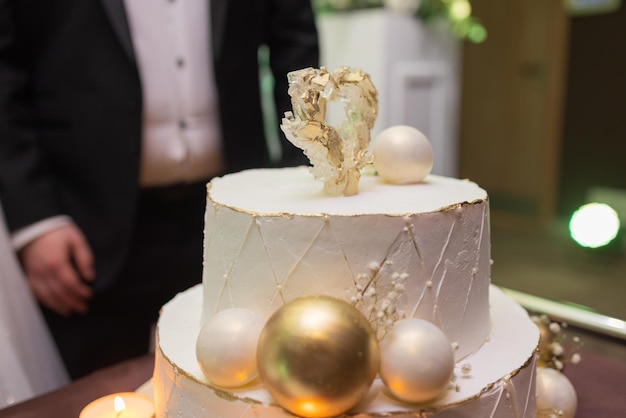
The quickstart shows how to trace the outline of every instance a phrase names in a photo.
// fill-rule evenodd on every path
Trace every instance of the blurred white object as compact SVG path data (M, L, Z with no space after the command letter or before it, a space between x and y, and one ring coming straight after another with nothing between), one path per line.
M339 13L325 13L318 16L321 56L321 64L331 69L346 65L367 73L378 91L379 112L372 134L372 139L384 129L396 125L409 125L421 131L429 138L433 148L434 157L433 174L456 177L458 172L457 163L459 112L461 43L451 32L444 22L426 24L419 19L406 13L399 13L386 7ZM343 106L330 104L326 119L335 126L344 119Z
M382 0L385 7L391 10L411 15L415 15L420 6L421 0Z
M48 330L16 259L5 225L3 212L0 205L0 362L2 369L0 376L0 409L55 389L70 382Z

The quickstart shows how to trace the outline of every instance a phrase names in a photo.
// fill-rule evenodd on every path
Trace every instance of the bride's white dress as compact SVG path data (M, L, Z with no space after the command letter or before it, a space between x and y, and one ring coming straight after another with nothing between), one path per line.
M17 403L67 384L69 380L45 323L24 278L10 243L4 220L3 210L0 204L0 405L0 409L12 404Z

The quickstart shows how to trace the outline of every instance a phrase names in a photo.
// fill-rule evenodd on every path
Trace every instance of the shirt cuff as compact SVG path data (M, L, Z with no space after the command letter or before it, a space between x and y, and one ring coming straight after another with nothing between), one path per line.
M71 225L72 221L70 217L65 215L60 215L42 220L18 230L11 235L11 240L14 250L18 251L31 242L50 231L65 226Z

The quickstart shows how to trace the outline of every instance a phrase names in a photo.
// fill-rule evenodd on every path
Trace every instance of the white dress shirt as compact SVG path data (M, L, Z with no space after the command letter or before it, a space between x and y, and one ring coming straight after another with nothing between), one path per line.
M158 0L147 3L143 0L125 0L127 14L142 83L144 110L143 117L142 160L139 181L142 186L155 186L206 179L220 172L222 167L222 154L215 85L211 60L209 21L209 0Z
M138 182L141 187L150 187L205 180L221 172L223 165L222 147L216 91L211 56L209 0L124 0L141 81L143 97L143 109L142 150ZM33 240L47 232L70 223L72 219L63 215L46 219L12 233L12 244L17 251Z

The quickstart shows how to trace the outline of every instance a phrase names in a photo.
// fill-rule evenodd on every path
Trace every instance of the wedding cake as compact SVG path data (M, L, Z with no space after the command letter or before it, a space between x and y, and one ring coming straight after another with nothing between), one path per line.
M413 179L390 181L383 174L383 150L377 170L366 164L348 166L346 155L356 155L370 144L356 125L353 144L334 149L334 136L294 100L294 112L283 121L283 128L293 142L312 139L326 147L305 149L315 167L248 170L213 179L207 186L203 283L179 294L163 307L157 329L156 362L153 383L157 417L219 417L256 418L344 416L348 417L535 418L535 378L539 329L520 306L490 282L489 200L486 192L473 182L428 174L428 161L404 169L400 160L390 163ZM367 78L349 73L343 83L363 82L360 97L367 96ZM321 91L328 91L323 71L312 73ZM395 154L412 154L406 144Z

